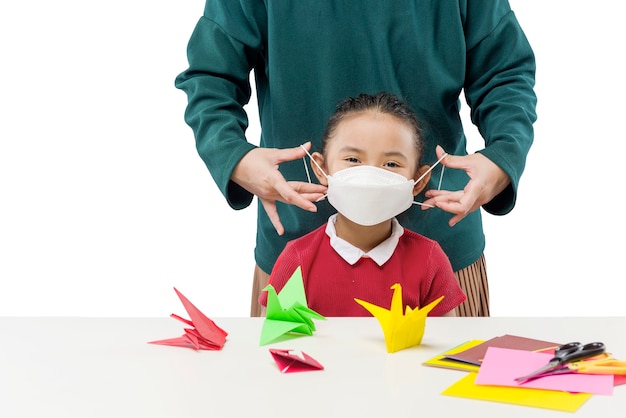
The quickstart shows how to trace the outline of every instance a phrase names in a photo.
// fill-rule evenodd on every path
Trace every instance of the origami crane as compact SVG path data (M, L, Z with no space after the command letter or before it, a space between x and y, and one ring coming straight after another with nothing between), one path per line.
M175 314L171 314L172 317L194 328L184 328L185 334L180 337L149 342L151 344L155 344L186 347L193 348L197 350L201 349L206 350L221 350L226 340L227 333L206 316L175 288L174 289L190 317L190 321Z
M300 372L307 371L323 370L324 368L321 364L310 356L303 352L296 352L292 350L282 349L268 349L282 373Z
M268 294L266 314L262 329L260 340L260 345L264 345L276 340L280 337L286 338L300 335L311 335L315 330L315 326L312 319L326 319L323 316L308 308L302 277L301 268L298 267L284 286L278 295L273 286L269 285L264 289Z
M391 353L420 344L424 333L427 314L443 299L443 295L421 309L412 309L407 305L405 314L402 313L402 288L400 284L395 284L390 288L394 290L392 298L391 306L389 310L362 300L355 298L355 301L361 305L371 313L378 321L383 330L387 351Z

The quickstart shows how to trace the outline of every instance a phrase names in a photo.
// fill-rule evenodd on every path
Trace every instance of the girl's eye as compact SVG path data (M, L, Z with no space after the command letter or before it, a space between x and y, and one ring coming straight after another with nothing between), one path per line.
M359 163L359 160L357 158L353 157L348 157L344 160L350 163Z
M385 167L392 168L397 168L401 166L397 163L392 161L384 164Z

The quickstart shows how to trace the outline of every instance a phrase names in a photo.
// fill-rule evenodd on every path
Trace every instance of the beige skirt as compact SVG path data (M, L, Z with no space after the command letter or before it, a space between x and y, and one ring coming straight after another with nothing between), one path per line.
M467 296L467 300L456 308L456 315L467 317L485 317L490 316L489 309L489 293L484 253L475 263L455 273L461 287ZM251 317L265 316L265 308L258 303L258 297L269 281L269 274L265 273L258 265L255 265L252 290L251 309Z

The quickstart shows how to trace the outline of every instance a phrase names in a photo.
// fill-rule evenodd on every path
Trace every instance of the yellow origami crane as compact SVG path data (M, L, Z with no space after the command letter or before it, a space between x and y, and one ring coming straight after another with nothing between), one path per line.
M371 313L379 322L383 330L386 343L387 351L391 353L421 344L422 338L424 333L426 318L429 312L442 300L444 296L440 297L421 309L417 308L413 310L407 305L405 314L403 316L402 307L402 289L401 284L397 283L390 287L394 290L392 298L391 306L389 310L373 304L355 298L355 301L361 305Z

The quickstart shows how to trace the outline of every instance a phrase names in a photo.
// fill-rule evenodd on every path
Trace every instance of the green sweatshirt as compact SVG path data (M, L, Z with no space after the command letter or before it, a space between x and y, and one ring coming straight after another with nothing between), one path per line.
M250 205L254 196L230 180L234 168L245 154L255 147L244 138L248 120L243 107L251 98L250 72L254 71L261 126L260 147L281 148L298 146L310 139L318 152L327 120L340 100L363 93L392 92L408 103L421 120L425 138L424 164L436 162L435 146L440 145L451 155L466 155L466 141L459 113L462 92L471 110L471 117L485 140L485 148L481 152L505 171L512 185L483 208L491 214L507 214L514 207L519 182L533 138L533 123L536 119L534 85L535 63L533 52L507 1L493 0L264 0L207 0L203 16L199 20L188 45L189 68L177 76L175 85L189 96L185 119L194 132L198 152L232 208L241 209ZM480 211L473 212L452 228L447 223L452 215L437 208L422 211L416 205L398 218L403 226L438 241L448 256L455 271L474 263L484 251L485 244ZM335 210L326 202L320 202L317 213L309 213L297 207L278 203L285 234L279 237L259 203L255 261L268 274L287 241L299 237L324 223ZM446 169L441 189L458 190L465 188L469 178L463 170ZM287 180L308 181L302 160L280 164L280 171ZM436 188L440 177L436 168L428 188Z

